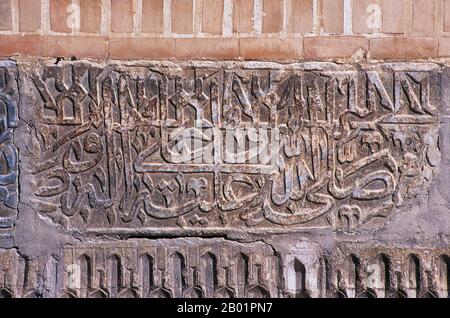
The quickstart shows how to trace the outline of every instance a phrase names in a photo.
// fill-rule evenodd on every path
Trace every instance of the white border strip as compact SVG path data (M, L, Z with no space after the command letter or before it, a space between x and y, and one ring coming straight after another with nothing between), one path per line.
M353 34L353 0L344 0L344 34L349 35Z

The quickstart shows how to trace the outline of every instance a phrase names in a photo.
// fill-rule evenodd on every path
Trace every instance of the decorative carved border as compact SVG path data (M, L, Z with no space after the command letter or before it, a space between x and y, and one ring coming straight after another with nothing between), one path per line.
M17 216L19 190L18 192L18 150L14 142L14 130L19 124L18 107L19 97L17 81L18 77L18 71L14 62L6 61L0 61L0 170L0 236L9 236Z

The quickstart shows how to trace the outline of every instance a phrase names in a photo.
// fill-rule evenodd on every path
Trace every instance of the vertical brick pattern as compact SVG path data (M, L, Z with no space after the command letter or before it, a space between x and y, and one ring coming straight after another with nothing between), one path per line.
M254 5L253 0L235 0L233 8L233 26L234 32L239 33L245 33L252 32L254 28L253 27Z
M121 33L131 33L133 30L133 25L134 7L133 0L111 0L111 28L112 32Z
M50 0L50 20L51 30L55 32L60 32L67 33L72 31L67 24L67 20L69 15L67 11L68 6L72 4L71 0Z
M413 16L412 20L413 28L413 32L418 33L425 35L430 35L434 33L435 29L435 0L413 0Z
M101 23L101 0L80 0L80 24L81 22L80 30L81 32L96 33L100 33Z
M19 31L24 32L33 32L39 30L41 27L41 1L37 0L19 0Z
M308 33L312 32L313 28L313 0L292 0L291 4L292 6L292 33Z
M217 34L222 34L223 16L224 4L224 0L202 0L202 32L206 33Z
M148 33L163 33L164 28L163 11L163 4L164 6L163 0L142 0L142 31Z
M193 34L193 0L172 0L172 32L179 34Z
M263 8L262 31L264 33L277 33L283 31L283 25L284 9L283 5L285 0L263 0Z
M322 0L320 3L321 6L323 26L324 31L328 33L343 33L344 23L344 0Z
M381 5L381 0L353 0L353 32L357 34L371 33L378 32L382 24Z
M444 3L443 10L444 19L443 24L444 22L443 31L446 32L450 32L450 0L444 0Z
M394 0L396 1L388 0L384 0L382 8L383 16L383 22L382 31L385 33L401 33L405 32L405 0Z
M0 0L0 30L11 30L12 28L12 15L11 4L11 0Z

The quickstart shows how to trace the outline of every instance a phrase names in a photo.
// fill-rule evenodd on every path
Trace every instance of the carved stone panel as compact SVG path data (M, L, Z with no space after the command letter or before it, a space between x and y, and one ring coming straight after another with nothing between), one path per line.
M106 297L147 297L206 298L217 297L221 298L248 297L275 297L278 293L277 260L269 246L257 243L244 245L218 240L204 241L195 239L190 241L175 243L163 240L154 244L145 244L138 242L101 245L93 244L65 250L65 264L72 264L73 272L69 272L69 277L80 277L84 279L78 285L66 280L63 287L67 295L73 294L79 297L91 297L102 294ZM90 270L93 275L86 275Z
M17 216L18 200L18 151L12 140L13 139L14 129L19 125L18 108L19 97L17 81L18 73L14 63L7 61L0 61L0 238L10 234Z
M362 63L358 64L310 63L285 64L250 62L111 62L27 60L0 61L0 297L448 297L450 270L450 206L449 151L450 68L436 63Z
M437 66L425 64L415 67L403 64L387 64L359 67L322 63L307 63L287 65L248 63L164 63L101 65L83 62L58 64L21 65L23 88L22 115L31 135L23 152L23 185L29 192L24 200L41 214L68 229L101 234L180 235L219 235L232 231L255 233L302 231L312 228L353 230L383 224L383 220L424 191L435 177L440 157L438 144L441 73Z
M52 255L29 259L22 257L14 250L0 250L0 298L25 298L48 297L81 298L202 298L206 297L229 298L240 297L253 298L294 297L303 298L316 297L343 298L445 298L449 297L450 253L449 248L412 248L399 245L394 248L375 244L355 243L344 243L328 251L304 242L290 242L290 251L275 254L270 246L262 243L249 243L245 244L216 239L171 239L149 241L131 240L127 242L101 243L87 243L65 248L59 258Z

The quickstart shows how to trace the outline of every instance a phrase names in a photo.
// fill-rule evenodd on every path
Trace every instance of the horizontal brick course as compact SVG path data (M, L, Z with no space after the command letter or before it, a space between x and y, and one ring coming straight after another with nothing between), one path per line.
M296 60L302 58L303 47L303 43L302 39L272 39L268 38L264 39L256 38L244 38L240 40L240 57L244 59L253 60Z
M109 46L107 37L91 36L49 36L42 39L42 56L51 57L66 57L87 58L104 59L109 57Z
M115 37L110 39L110 57L113 59L167 59L175 56L175 39L153 38L145 38Z
M354 0L349 2L342 0L229 0L77 0L49 0L45 2L38 0L0 0L0 34L7 36L11 43L3 44L5 51L36 55L47 54L76 55L80 54L93 58L107 58L111 56L129 58L236 59L324 59L329 60L355 57L381 59L408 59L448 57L450 30L450 0ZM29 46L17 35L37 35ZM52 45L41 50L36 44L42 42ZM85 43L90 43L97 51L89 49ZM79 21L80 25L70 25L70 21ZM101 43L95 43L93 39L101 39ZM381 24L374 27L374 21Z
M370 40L370 57L374 59L386 59L390 60L413 59L424 59L436 57L438 56L438 40L435 38L417 38L395 37L389 38L375 38Z
M355 53L357 54L361 52L367 53L369 50L369 43L367 39L363 37L309 37L304 39L304 55L306 59L324 59L326 60L336 58L351 58Z
M176 39L176 58L185 59L233 59L239 57L239 39Z
M37 35L24 35L26 36L18 35L0 35L0 57L7 57L16 55L33 56L37 56L41 54L41 37Z

